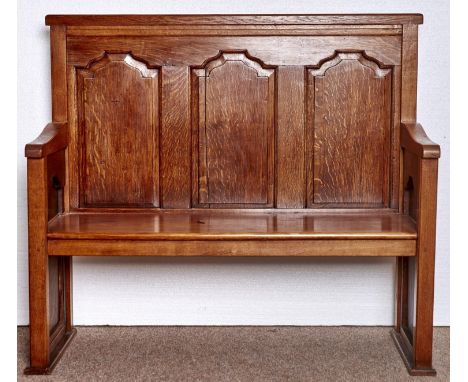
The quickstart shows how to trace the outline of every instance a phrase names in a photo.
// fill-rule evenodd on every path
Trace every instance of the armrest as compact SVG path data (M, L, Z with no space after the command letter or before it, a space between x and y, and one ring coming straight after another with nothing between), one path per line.
M411 152L417 156L423 159L432 159L440 157L440 146L429 139L424 130L420 124L401 124L401 146L407 150Z
M429 139L420 124L401 124L401 145L404 149L403 156L403 180L404 184L403 207L403 212L410 215L417 223L418 229L418 234L425 234L429 230L435 230L435 216L437 195L438 159L440 156L440 147Z
M25 156L28 158L43 158L68 146L68 127L67 123L49 123L35 140L25 146Z

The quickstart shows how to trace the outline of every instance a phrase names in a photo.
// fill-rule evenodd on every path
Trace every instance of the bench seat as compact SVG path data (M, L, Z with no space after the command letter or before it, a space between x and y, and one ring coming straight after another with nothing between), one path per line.
M196 210L186 211L167 211L132 213L70 213L58 215L48 224L48 239L49 255L69 256L74 255L100 255L235 256L414 256L417 236L415 223L409 216L392 213L340 213L306 212L234 211L230 212L213 210L204 211Z

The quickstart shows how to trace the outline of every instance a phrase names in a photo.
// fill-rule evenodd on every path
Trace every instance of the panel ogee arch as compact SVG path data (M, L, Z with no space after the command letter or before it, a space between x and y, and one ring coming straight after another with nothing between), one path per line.
M202 67L192 68L192 98L193 170L192 205L202 207L233 207L238 208L249 207L253 208L274 207L274 159L275 69L267 68L258 61L250 57L247 52L222 53L206 62Z
M307 131L309 135L307 155L308 168L307 207L325 207L386 208L391 206L391 193L392 108L392 67L383 66L362 52L336 52L333 56L321 61L316 67L308 68L308 114L309 120Z
M159 112L158 108L159 70L150 68L144 63L136 59L130 53L105 53L103 56L89 64L86 68L77 68L78 142L78 155L80 159L79 174L79 207L159 207L159 165L158 161L159 141Z

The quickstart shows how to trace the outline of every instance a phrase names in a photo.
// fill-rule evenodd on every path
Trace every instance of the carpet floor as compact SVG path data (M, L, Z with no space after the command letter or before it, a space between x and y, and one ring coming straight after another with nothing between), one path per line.
M410 377L389 334L391 328L383 327L78 327L76 336L52 374L48 376L24 376L23 371L28 362L28 328L21 326L18 330L18 381L171 381L249 381L296 381L331 382L372 381L378 382L393 381L449 381L449 328L434 328L434 357L433 364L438 373L436 377Z

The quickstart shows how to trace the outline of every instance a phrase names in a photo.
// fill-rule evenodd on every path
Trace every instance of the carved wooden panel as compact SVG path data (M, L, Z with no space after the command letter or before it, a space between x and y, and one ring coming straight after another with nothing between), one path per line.
M349 52L336 54L313 69L308 69L309 78L308 97L309 106L308 147L308 206L321 205L332 207L389 207L390 179L389 171L390 165L392 113L392 70L381 66L363 53Z
M265 68L259 63L244 53L223 53L208 62L201 68L193 69L192 76L193 160L193 205L216 207L218 206L257 207L273 206L274 178L274 69Z
M77 84L80 162L80 207L108 206L113 207L155 207L159 205L159 165L158 161L159 149L158 70L149 68L129 54L106 54L86 68L77 70Z

